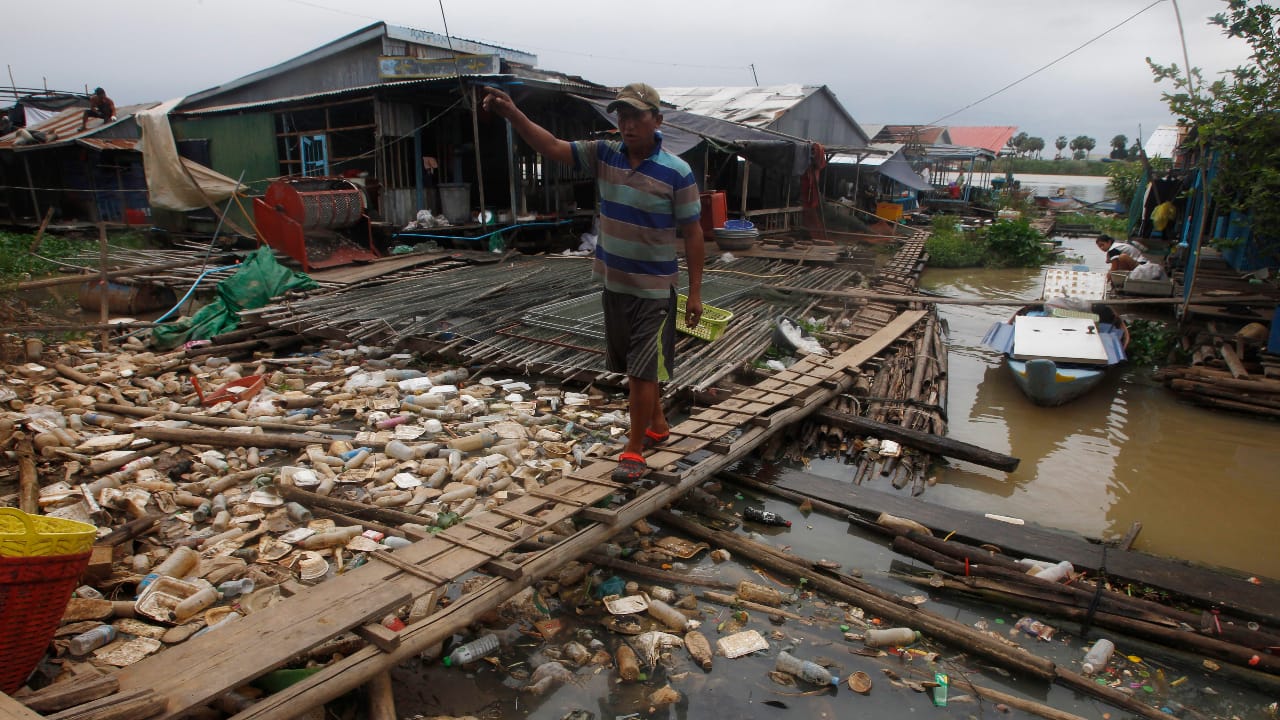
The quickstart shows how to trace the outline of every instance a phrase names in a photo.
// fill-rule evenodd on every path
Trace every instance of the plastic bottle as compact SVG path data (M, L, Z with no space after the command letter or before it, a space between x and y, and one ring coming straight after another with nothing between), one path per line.
M450 440L448 444L450 448L465 452L469 452L489 447L498 441L498 435L494 432L490 430L483 430L476 434Z
M426 394L413 395L402 398L402 406L407 404L418 410L437 408L444 404L447 400L439 394L424 393Z
M775 664L775 670L789 674L815 685L838 685L838 678L822 666L810 661L803 661L784 650L779 652Z
M1085 675L1091 675L1105 668L1115 650L1114 642L1104 638L1096 641L1086 654L1082 664L1082 670Z
M444 665L448 667L466 664L485 657L499 649L499 638L491 633L455 648L449 656L444 659Z
M1035 572L1035 577L1052 582L1060 582L1075 570L1070 562L1064 560L1047 568Z
M158 575L164 575L176 578L183 578L194 569L200 558L198 553L190 547L178 546L153 572Z
M425 443L411 446L397 439L392 439L384 448L384 454L400 461L419 460L439 449L439 445L435 443Z
M913 644L919 640L920 633L910 628L902 627L875 629L868 630L864 635L864 644L869 647L885 647L904 646Z
M218 590L224 598L232 598L247 594L251 592L255 589L255 581L251 578L246 577L242 579L226 581L218 585Z
M363 528L359 526L345 526L314 534L296 543L296 547L309 550L315 550L343 545L363 532Z
M96 649L102 647L115 640L117 636L117 630L110 625L103 624L73 637L69 643L69 652L75 656L84 656Z
M306 507L296 502L290 502L285 505L286 515L292 522L300 524L310 523L313 518L312 512Z
M753 507L746 507L743 514L744 519L768 525L791 527L791 522L772 512Z
M434 385L454 385L469 378L469 371L465 368L458 368L436 374L430 376L431 383Z
M685 631L694 629L689 618L682 613L661 600L651 599L648 605L648 614L673 630Z
M179 623L184 622L196 614L214 604L220 598L217 590L211 587L205 587L177 604L173 610L173 617Z

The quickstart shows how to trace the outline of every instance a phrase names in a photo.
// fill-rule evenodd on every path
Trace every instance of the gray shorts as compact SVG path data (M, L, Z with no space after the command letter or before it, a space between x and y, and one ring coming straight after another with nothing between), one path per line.
M668 299L646 299L604 289L601 295L606 334L606 363L609 370L647 381L662 382L670 380L674 371L676 294L673 288Z

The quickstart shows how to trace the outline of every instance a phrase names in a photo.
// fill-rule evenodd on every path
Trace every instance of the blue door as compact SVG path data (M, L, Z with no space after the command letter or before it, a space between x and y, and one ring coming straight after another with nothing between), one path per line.
M327 176L329 172L326 137L325 135L316 135L314 136L301 136L300 141L302 172L302 176Z

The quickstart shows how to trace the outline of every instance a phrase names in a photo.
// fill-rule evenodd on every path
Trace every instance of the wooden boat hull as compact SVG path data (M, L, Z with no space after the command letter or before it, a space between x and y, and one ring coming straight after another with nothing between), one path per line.
M1037 405L1049 407L1063 405L1083 395L1100 383L1110 368L1106 367L1099 369L1061 366L1050 359L1018 360L1007 358L1006 364L1016 383L1025 395Z

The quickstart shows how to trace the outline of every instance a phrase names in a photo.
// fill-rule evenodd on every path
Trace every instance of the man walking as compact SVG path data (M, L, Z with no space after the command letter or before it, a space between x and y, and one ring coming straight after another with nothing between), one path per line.
M488 86L482 107L508 120L513 128L538 154L595 175L598 184L600 228L592 275L603 282L602 304L605 322L607 367L614 372L626 372L629 385L630 434L612 477L617 482L634 482L647 470L642 452L669 439L669 426L660 400L659 383L670 379L674 366L675 318L678 275L677 246L683 237L689 280L685 322L696 327L702 315L701 285L705 248L701 229L699 192L688 163L662 149L660 97L655 89L641 82L624 87L607 109L616 113L621 141L563 141L529 119L505 92Z

